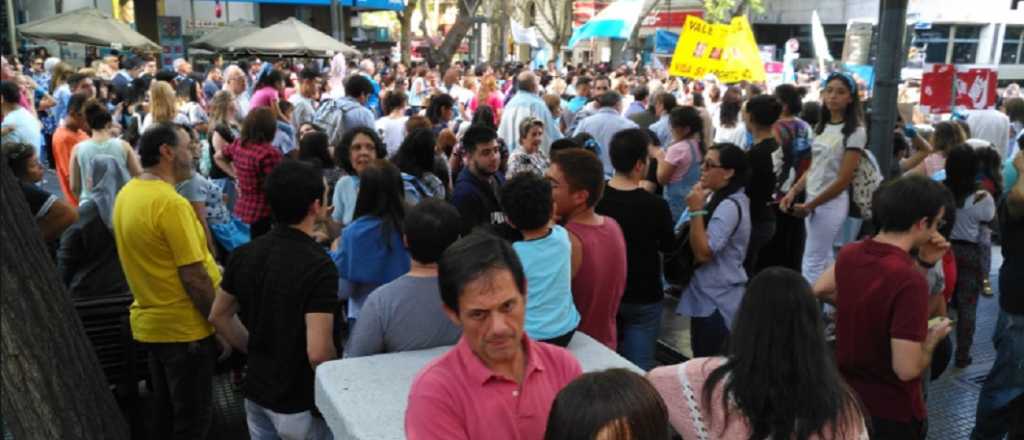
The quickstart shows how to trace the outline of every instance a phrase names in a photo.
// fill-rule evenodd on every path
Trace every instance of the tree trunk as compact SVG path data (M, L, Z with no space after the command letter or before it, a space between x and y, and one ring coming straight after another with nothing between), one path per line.
M128 429L64 286L59 281L55 266L45 249L39 230L9 167L0 165L0 189L3 201L0 205L0 245L2 249L2 314L0 318L0 350L2 354L2 411L5 424L16 439L128 439Z
M482 0L461 0L459 3L459 11L456 21L446 35L440 46L436 48L432 47L426 51L425 57L430 64L438 66L441 72L446 71L449 66L454 55L472 26L473 22L473 16Z
M396 11L396 16L400 23L400 45L401 51L400 60L403 65L409 67L411 63L411 16L416 7L416 0L410 0L403 11Z
M512 16L509 4L509 0L491 0L490 5L491 20L489 24L491 29L491 43L488 58L491 63L496 65L504 62L508 46L510 25L508 19Z
M647 17L658 7L662 0L654 0L642 13L639 20L634 27L631 33L629 41L630 47L632 50L634 57L642 52L643 48L643 42L639 37L639 33L642 26L641 25L642 21ZM627 64L633 60L626 60Z

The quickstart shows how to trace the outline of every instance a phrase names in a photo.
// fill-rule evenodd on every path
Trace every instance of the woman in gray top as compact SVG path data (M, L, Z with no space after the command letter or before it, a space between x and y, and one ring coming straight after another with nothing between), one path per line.
M749 167L745 153L734 144L717 144L709 149L702 165L700 181L687 196L688 213L690 220L690 243L696 262L700 264L680 300L677 313L691 317L691 342L695 358L719 354L732 326L733 319L742 298L747 278L743 265L751 232L749 201L743 189L749 180Z

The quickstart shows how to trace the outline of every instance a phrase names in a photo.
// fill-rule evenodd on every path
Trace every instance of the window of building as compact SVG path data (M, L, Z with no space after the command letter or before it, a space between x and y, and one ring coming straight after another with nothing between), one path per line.
M915 32L914 44L922 48L925 54L924 62L929 63L945 63L947 50L950 43L949 39L951 26L949 25L934 25L929 29L920 29Z
M1005 32L1000 60L1000 64L1021 64L1020 54L1021 48L1024 44L1024 26L1007 26Z
M953 52L952 63L957 64L971 64L975 63L980 40L981 26L957 25L954 29L955 32L953 42Z

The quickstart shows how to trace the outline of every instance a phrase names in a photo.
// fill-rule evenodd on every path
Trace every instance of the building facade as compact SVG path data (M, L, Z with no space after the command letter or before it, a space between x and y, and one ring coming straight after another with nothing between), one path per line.
M921 54L925 63L947 63L968 66L996 67L1001 82L1024 79L1024 1L1018 9L1015 0L971 0L968 8L965 0L910 0L908 6L908 49ZM842 52L847 25L850 21L877 23L880 0L778 0L765 2L765 11L751 16L752 25L759 44L776 46L776 59L781 59L781 49L790 37L800 41L800 54L804 59L815 56L811 38L811 15L816 10L823 24L830 53L837 59Z

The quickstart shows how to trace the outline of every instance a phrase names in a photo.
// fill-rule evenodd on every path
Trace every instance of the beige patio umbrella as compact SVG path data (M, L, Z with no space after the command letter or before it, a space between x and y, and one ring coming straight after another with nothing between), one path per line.
M91 8L81 8L42 19L18 25L17 30L25 37L37 39L47 39L63 42L70 42L109 47L140 50L161 51L161 46L134 30L126 24L97 9Z
M260 30L258 26L246 21L239 20L209 32L191 43L189 47L207 50L214 52L226 50L231 42Z
M239 38L225 45L225 50L232 52L241 52L254 55L271 55L305 57L330 57L340 52L348 56L359 56L359 51L329 36L293 17L291 17L276 24Z

